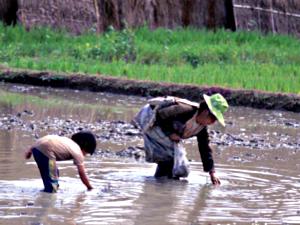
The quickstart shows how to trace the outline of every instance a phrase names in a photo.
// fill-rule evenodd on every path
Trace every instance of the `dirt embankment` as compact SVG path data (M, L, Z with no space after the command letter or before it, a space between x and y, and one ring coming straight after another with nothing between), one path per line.
M286 110L296 112L300 112L300 95L292 94L274 93L251 90L230 89L218 87L213 87L190 85L185 85L170 83L158 83L147 81L138 81L105 76L98 75L92 76L80 74L68 74L49 72L42 72L23 70L0 68L0 81L52 87L67 88L83 90L88 90L98 92L109 92L121 94L145 96L160 96L171 95L186 98L197 102L205 92L205 94L221 93L228 101L230 105L237 106L246 106L256 108L282 110Z

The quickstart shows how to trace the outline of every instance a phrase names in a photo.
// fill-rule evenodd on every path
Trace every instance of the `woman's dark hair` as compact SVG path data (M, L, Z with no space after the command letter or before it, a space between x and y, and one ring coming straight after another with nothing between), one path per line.
M91 132L87 131L83 131L76 133L72 135L71 139L79 145L81 149L88 153L92 155L95 151L96 147L96 141L95 137Z
M211 116L216 119L216 118L211 112L206 102L203 100L204 101L200 101L198 110L198 114L202 113L204 110L208 110L209 111Z
M207 103L203 100L204 101L200 101L198 110L198 114L199 114L205 110L209 110Z

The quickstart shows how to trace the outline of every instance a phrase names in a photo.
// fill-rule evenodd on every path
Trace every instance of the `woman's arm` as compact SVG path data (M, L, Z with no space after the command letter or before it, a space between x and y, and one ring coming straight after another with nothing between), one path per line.
M209 172L210 177L213 184L215 185L219 185L221 183L220 182L219 178L215 175L214 162L213 156L213 152L210 146L209 145L209 137L207 129L207 127L205 127L197 134L198 147L203 165L203 168L205 172Z
M214 170L214 161L213 157L212 150L209 145L209 137L207 129L207 127L204 127L197 135L198 147L203 165L203 168L205 172L209 172L213 170Z

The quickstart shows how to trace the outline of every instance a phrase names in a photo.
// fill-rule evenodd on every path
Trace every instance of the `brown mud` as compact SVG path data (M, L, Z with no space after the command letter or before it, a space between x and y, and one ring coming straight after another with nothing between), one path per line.
M188 85L169 83L159 83L148 81L140 81L106 76L98 75L91 76L84 74L68 74L44 71L36 71L0 68L0 81L52 87L61 88L68 88L82 90L87 90L97 92L108 92L120 94L143 96L160 96L171 95L189 99L195 101L199 100L203 94L221 93L228 101L231 106L246 106L261 109L284 110L295 112L300 112L300 95L295 94L275 93L253 90L232 89L214 86L212 87L204 86Z
M99 143L111 142L116 143L129 143L134 140L138 140L142 138L141 132L131 124L125 121L120 120L110 121L98 121L91 123L71 119L53 118L48 118L41 120L37 120L27 119L32 117L34 113L29 111L24 110L23 112L20 112L15 115L10 114L6 114L5 117L0 116L0 129L6 130L17 129L31 133L33 137L38 138L45 129L52 133L56 133L63 136L69 136L75 132L86 129L91 130L96 134L96 138ZM245 135L242 133L222 133L217 130L210 130L211 143L222 148L227 147L236 147L261 150L266 149L289 149L291 150L300 149L300 142L287 134L280 133L272 134L278 140L275 142L266 138L261 134L253 133L255 134ZM144 158L144 151L143 146L139 145L133 146L131 145L119 151L112 151L105 149L99 149L96 153L106 157L131 157L137 159ZM294 121L282 123L283 127L296 129L300 128L300 124ZM229 122L228 126L232 126Z

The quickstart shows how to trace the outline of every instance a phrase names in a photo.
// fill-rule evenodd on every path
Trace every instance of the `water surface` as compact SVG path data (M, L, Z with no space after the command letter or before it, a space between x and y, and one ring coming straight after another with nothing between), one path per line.
M299 133L300 115L296 113L250 109L242 107L231 107L226 116L228 126L224 129L217 125L211 127L212 146L215 150L216 168L222 183L219 187L212 186L206 173L202 172L202 166L194 138L185 142L191 164L191 174L187 179L178 181L157 180L152 177L155 170L155 165L131 158L121 157L112 157L100 154L85 159L88 174L94 187L93 191L87 191L79 179L75 168L71 161L59 162L60 176L60 190L56 195L39 192L43 187L38 170L33 160L25 161L23 158L24 150L32 144L37 137L49 133L70 132L77 126L94 125L98 140L98 151L118 151L131 146L142 146L143 142L140 136L124 137L110 125L121 120L125 127L141 106L146 102L146 98L101 93L0 84L0 224L56 224L141 224L145 225L168 224L290 224L300 224L300 154ZM67 121L72 125L66 127Z

